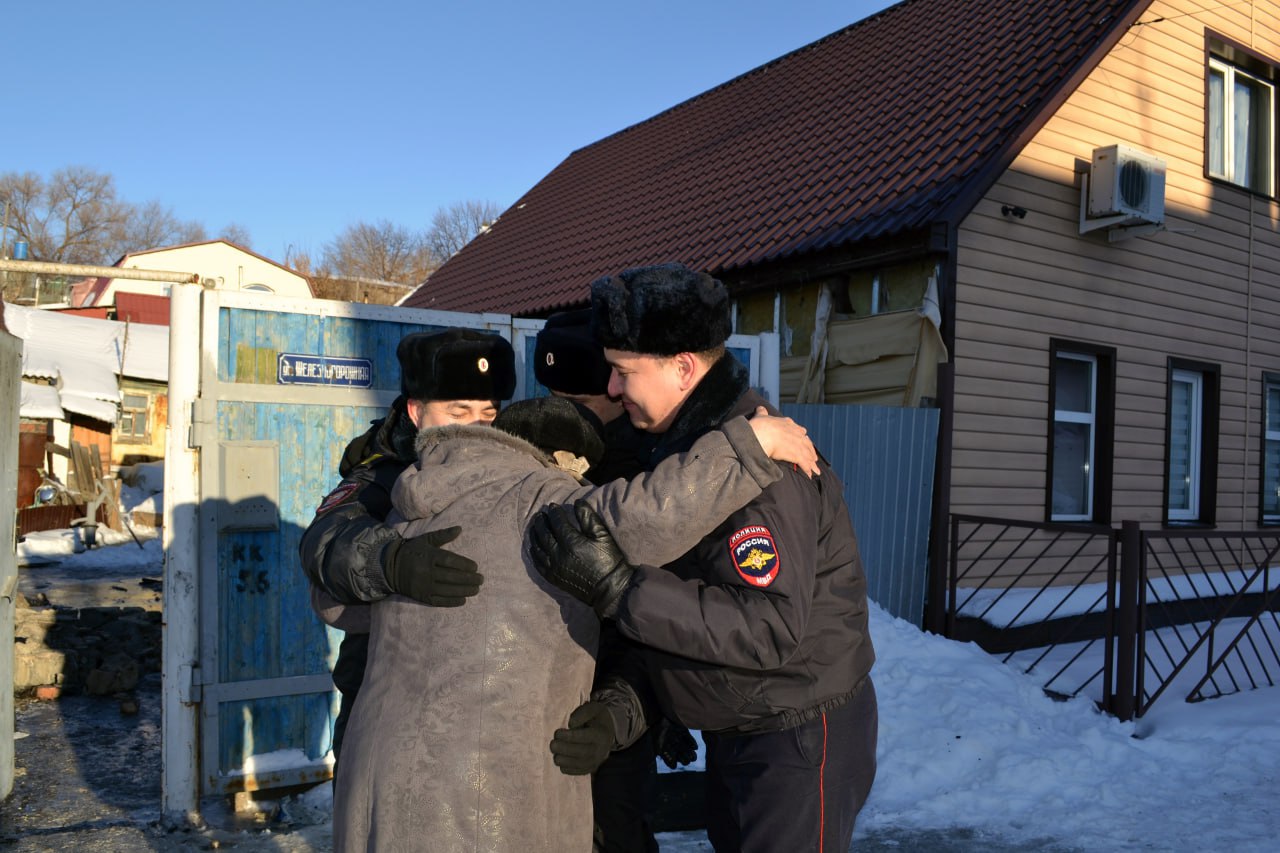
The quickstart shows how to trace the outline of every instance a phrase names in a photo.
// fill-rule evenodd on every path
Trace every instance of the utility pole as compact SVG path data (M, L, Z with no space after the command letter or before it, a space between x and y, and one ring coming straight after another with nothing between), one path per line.
M6 200L5 203L3 227L0 231L0 259L8 259L7 241L8 237L8 225L10 206L10 202ZM8 277L8 270L3 270L2 278L0 278L0 295L7 291Z

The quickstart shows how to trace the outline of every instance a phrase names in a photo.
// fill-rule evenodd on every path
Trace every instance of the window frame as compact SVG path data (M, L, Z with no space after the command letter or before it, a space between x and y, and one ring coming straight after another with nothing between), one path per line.
M1170 371L1169 384L1168 443L1167 454L1169 465L1166 474L1168 481L1167 493L1173 495L1173 421L1172 392L1175 385L1184 385L1189 388L1188 419L1186 426L1188 452L1187 457L1187 507L1174 508L1166 501L1166 517L1171 522L1194 522L1200 519L1201 502L1200 498L1204 443L1203 434L1205 377L1201 372L1179 369Z
M1049 523L1110 524L1112 508L1112 477L1114 462L1115 388L1116 348L1055 338L1050 340L1048 353L1049 363L1044 518ZM1055 514L1053 501L1055 458L1055 433L1059 421L1057 404L1058 388L1057 362L1060 357L1089 361L1093 364L1092 402L1093 406L1089 487L1089 512L1084 515ZM1081 419L1065 418L1060 422L1073 423L1087 422Z
M1269 198L1275 198L1280 187L1280 147L1277 143L1276 133L1280 108L1280 64L1261 55L1238 43L1206 31L1204 73L1204 175L1206 179ZM1270 108L1267 114L1268 152L1258 158L1258 165L1267 168L1265 187L1241 183L1234 178L1234 146L1228 143L1233 131L1230 106L1234 101L1234 88L1232 82L1237 73L1269 90ZM1222 71L1224 79L1223 173L1216 173L1211 170L1213 144L1212 131L1214 115L1211 102L1212 81L1215 70Z
M1267 406L1270 398L1269 391L1273 388L1280 390L1280 373L1262 372L1262 399L1260 409L1262 421L1260 425L1258 516L1259 527L1273 527L1280 526L1280 508L1273 514L1267 515L1264 496L1269 490L1266 480L1267 441L1280 442L1280 430L1274 430L1274 438L1269 435L1268 425L1269 421ZM1270 484L1270 491L1280 491L1280 476L1275 483Z
M150 426L150 413L153 400L152 395L142 391L130 390L123 390L115 428L115 440L123 444L149 444L151 439ZM141 409L126 405L127 399L131 396L142 397L145 401L145 407ZM122 425L122 421L126 413L131 414L131 423L133 427L129 432L125 432ZM137 418L141 415L143 426L143 431L140 435L136 430Z
M1163 485L1162 506L1163 524L1167 527L1213 527L1216 523L1218 450L1220 419L1220 365L1171 357L1167 360L1165 399L1165 433L1163 463ZM1198 421L1199 450L1195 460L1197 470L1193 488L1195 493L1195 511L1176 515L1170 509L1173 422L1172 395L1174 381L1181 381L1188 376L1196 376L1199 380L1199 404L1191 416Z

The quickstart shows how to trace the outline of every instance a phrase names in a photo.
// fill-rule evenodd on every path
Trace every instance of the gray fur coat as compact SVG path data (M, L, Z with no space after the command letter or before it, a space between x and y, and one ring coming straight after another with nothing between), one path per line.
M532 445L490 427L452 426L424 430L417 441L421 460L403 473L392 494L399 528L406 537L458 524L463 532L448 547L477 561L485 578L480 594L461 607L437 609L395 594L371 605L371 640L368 670L346 733L334 801L335 851L590 851L592 831L589 776L565 776L554 766L548 746L553 733L590 693L599 626L592 610L545 582L529 562L524 530L541 507L586 497L611 529L622 551L635 563L659 566L680 556L723 519L781 476L741 418L703 437L688 453L668 459L654 473L592 489L558 467Z

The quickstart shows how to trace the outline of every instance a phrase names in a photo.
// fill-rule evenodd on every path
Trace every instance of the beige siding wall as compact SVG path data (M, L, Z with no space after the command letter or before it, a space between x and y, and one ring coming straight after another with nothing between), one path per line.
M956 317L956 387L952 511L1041 521L1045 502L1050 337L1107 345L1118 350L1113 521L1136 519L1157 526L1162 519L1166 362L1172 356L1220 365L1222 378L1217 513L1219 529L1252 528L1257 520L1261 374L1280 370L1280 205L1204 177L1205 35L1209 29L1280 63L1280 1L1222 5L1180 0L1154 3L1129 32L1027 147L960 229ZM1104 232L1078 234L1079 189L1075 163L1089 160L1094 147L1124 143L1167 160L1166 232L1109 244ZM1004 204L1027 208L1026 219L1005 219L1000 212Z

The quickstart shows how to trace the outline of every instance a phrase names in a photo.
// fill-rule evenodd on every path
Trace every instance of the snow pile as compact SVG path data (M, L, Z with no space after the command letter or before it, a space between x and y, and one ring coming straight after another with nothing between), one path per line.
M879 656L874 675L880 699L879 771L873 792L859 822L860 833L891 828L939 829L965 827L1013 841L1054 840L1057 844L1087 850L1271 850L1280 824L1275 756L1280 753L1279 696L1273 687L1191 705L1174 693L1163 697L1139 723L1122 723L1097 711L1089 698L1055 703L1034 682L970 644L959 644L923 632L874 608L871 630Z
M127 513L131 523L139 527L151 526L149 520L162 518L163 511L164 461L157 461L124 466L116 473L121 481L120 503L122 512Z
M163 557L162 543L154 531L135 529L137 540L128 532L117 531L100 524L95 531L94 548L87 548L85 540L85 528L59 529L26 533L15 549L19 567L57 564L65 568L93 570L98 569L115 572L123 568L138 568L147 572L155 572Z
M1002 628L1019 626L1106 610L1108 586L1104 582L1077 586L975 589L962 587L956 593L960 615L981 619L991 625ZM1265 576L1253 569L1203 572L1174 576L1152 576L1147 580L1146 595L1150 601L1169 601L1230 595L1242 590L1253 594L1280 588L1280 570L1272 566Z

